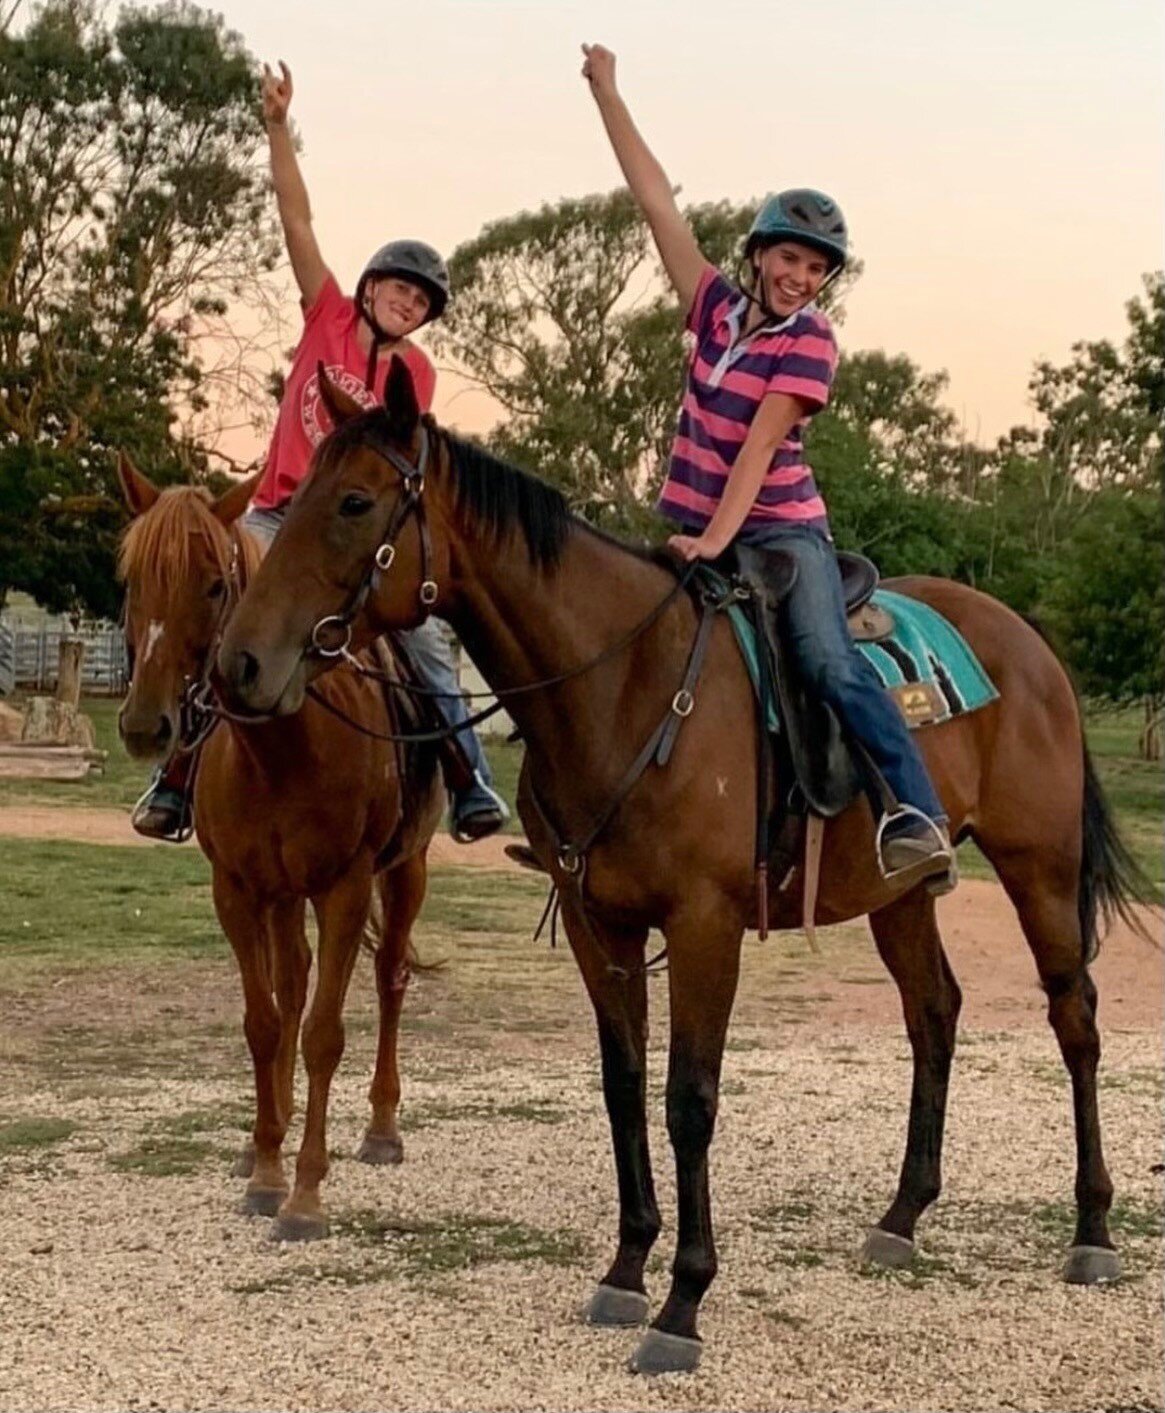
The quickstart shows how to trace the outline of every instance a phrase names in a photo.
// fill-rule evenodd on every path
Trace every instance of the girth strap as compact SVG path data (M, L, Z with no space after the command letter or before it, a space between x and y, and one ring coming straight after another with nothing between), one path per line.
M706 654L712 623L720 607L716 602L705 600L699 625L690 650L681 683L662 719L653 730L624 774L608 802L578 843L564 842L532 787L530 797L545 829L554 842L559 877L554 880L557 890L569 889L589 935L589 940L611 974L627 979L634 974L614 962L590 925L584 887L588 852L622 806L654 758L659 766L666 765L670 758L680 726L692 712L695 702L694 693ZM636 971L648 971L662 962L666 955L666 948Z

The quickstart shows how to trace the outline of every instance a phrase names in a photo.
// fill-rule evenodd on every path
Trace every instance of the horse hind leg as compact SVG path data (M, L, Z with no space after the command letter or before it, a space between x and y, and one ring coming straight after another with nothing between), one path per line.
M894 1201L876 1226L869 1231L862 1253L862 1262L889 1267L907 1266L913 1257L915 1225L924 1210L936 1200L941 1188L941 1157L949 1079L962 995L944 952L935 917L934 899L921 887L869 917L877 947L899 990L913 1057L913 1078L906 1148Z
M427 861L421 852L375 880L382 913L379 944L374 961L378 997L379 1023L376 1065L369 1091L371 1118L356 1157L370 1165L395 1165L403 1161L404 1151L398 1125L401 1086L398 1056L398 1042L401 1013L410 974L411 930L423 904L427 883Z
M1103 1156L1097 1092L1100 1041L1096 1021L1097 991L1088 971L1078 903L1078 870L1044 849L996 856L987 841L982 844L1017 911L1048 1000L1048 1019L1054 1031L1071 1082L1076 1138L1076 1228L1062 1275L1071 1284L1091 1284L1116 1281L1122 1268L1109 1233L1108 1218L1114 1190Z

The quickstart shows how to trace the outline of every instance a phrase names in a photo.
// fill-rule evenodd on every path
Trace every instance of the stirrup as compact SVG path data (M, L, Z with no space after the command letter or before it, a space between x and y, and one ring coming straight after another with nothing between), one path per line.
M160 783L152 779L146 790L134 805L131 814L131 826L143 837L178 844L186 843L194 834L193 810L188 807L190 801L184 796L177 812L171 811L151 800ZM175 826L168 828L155 828L145 827L147 815L152 811L176 817Z
M883 815L878 825L875 838L875 852L877 864L882 877L888 884L897 885L909 880L926 881L930 892L937 894L952 891L957 883L958 875L953 844L941 825L917 807L900 803L896 809ZM915 861L896 869L887 869L884 854L884 847L887 828L906 818L919 819L933 836L935 847L929 854L922 855Z

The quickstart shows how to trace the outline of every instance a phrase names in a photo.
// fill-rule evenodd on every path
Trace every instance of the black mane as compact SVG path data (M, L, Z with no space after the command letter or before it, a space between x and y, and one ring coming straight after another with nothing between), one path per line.
M574 516L562 492L526 471L489 453L481 446L438 426L429 415L424 420L430 436L444 448L452 482L455 514L482 530L496 542L518 531L524 540L531 564L552 571L559 562L572 525L578 525L637 557L660 560L658 555L626 544ZM393 442L384 408L377 408L338 426L321 444L316 455L321 469L363 445L381 452ZM665 564L674 574L674 564L668 560Z
M453 477L456 514L473 520L497 541L516 530L522 533L532 565L551 570L557 565L574 518L562 492L527 472L490 454L484 448L442 429L436 432L445 447Z

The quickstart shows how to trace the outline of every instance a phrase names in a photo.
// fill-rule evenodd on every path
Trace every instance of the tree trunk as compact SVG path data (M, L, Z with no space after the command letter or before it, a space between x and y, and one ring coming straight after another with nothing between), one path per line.
M1163 711L1161 701L1155 697L1147 696L1143 700L1144 716L1144 723L1139 739L1139 753L1141 759L1151 762L1159 761L1162 757L1161 736Z
M58 680L56 690L56 700L75 709L79 708L85 645L83 639L61 636L59 647Z

